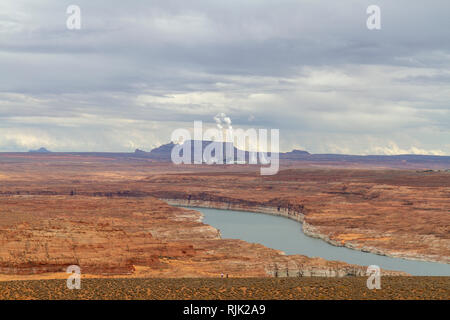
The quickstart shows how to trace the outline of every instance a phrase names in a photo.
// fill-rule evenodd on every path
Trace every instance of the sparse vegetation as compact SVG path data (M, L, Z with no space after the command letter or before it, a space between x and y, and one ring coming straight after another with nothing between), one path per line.
M66 280L44 280L0 282L0 299L43 299L47 300L84 299L98 299L102 300L117 299L187 300L234 299L264 300L269 299L295 300L340 299L437 299L450 300L450 277L382 277L382 290L369 290L366 286L366 277L346 277L337 279L333 278L247 278L213 279L209 278L189 279L83 279L81 290L69 290L66 286Z

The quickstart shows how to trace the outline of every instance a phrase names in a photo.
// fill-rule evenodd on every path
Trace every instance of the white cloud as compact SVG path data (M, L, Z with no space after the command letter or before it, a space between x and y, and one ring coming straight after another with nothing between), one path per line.
M354 0L344 3L333 1L231 1L212 2L208 0L147 2L133 1L129 3L80 0L77 4L82 8L83 26L79 32L70 32L65 28L66 8L58 0L31 1L2 0L0 6L0 150L21 150L43 146L57 150L75 150L129 151L138 146L144 149L170 140L170 130L177 127L191 127L194 120L213 121L214 114L225 113L235 128L251 126L280 129L283 151L299 145L312 152L365 153L404 153L450 154L450 43L441 40L450 38L450 22L446 14L450 8L447 0L425 6L404 0L395 1L379 0L383 13L383 30L376 34L365 29L365 1Z
M390 141L386 146L381 146L373 147L369 150L369 154L374 154L395 155L404 154L427 155L446 155L445 151L439 150L429 150L418 148L413 146L408 148L403 149L399 147L398 146L395 142Z

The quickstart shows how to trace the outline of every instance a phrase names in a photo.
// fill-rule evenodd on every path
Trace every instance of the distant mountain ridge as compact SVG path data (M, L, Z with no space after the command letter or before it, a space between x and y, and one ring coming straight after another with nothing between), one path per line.
M50 153L52 152L43 147L42 147L36 150L29 150L30 153Z
M344 163L377 163L382 162L387 164L407 162L410 163L421 163L433 165L439 165L439 167L450 168L450 156L418 155L411 154L399 155L357 155L335 154L312 154L304 150L293 150L288 152L280 152L279 155L280 160L297 161L303 161L323 163L341 162ZM149 152L145 152L141 150L137 150L133 155L137 157L141 157L161 161L171 161L171 156L172 148L176 145L172 142L170 142L153 149ZM203 141L202 146L202 153L206 146L213 141ZM244 150L246 162L248 160L249 152ZM193 141L191 141L191 154L193 154ZM236 155L238 149L233 146L233 149Z
M335 154L312 154L303 150L291 150L293 151L279 153L280 160L285 161L295 161L302 162L306 164L350 166L356 166L363 165L390 168L401 168L408 167L412 169L418 168L425 169L438 169L448 171L450 168L450 156L424 155L404 154L406 155L357 155ZM106 157L117 160L126 159L138 159L165 162L172 162L171 153L175 144L171 142L155 148L148 152L137 148L134 152L53 152L43 147L36 150L30 150L28 154L38 154L52 156L65 155L84 156L88 157L93 156ZM203 141L202 146L202 150L211 143L213 141ZM248 161L249 151L243 151L245 155L245 161ZM233 146L233 149L236 155L238 149ZM190 153L193 154L193 148Z
M280 152L279 155L280 159L290 159L294 160L299 159L324 160L326 159L335 161L336 160L354 159L358 158L363 159L379 159L383 158L400 159L411 159L418 158L441 159L446 158L450 159L450 156L424 155L409 154L397 155L359 155L337 154L312 154L304 150L295 149L288 152ZM135 154L153 158L157 158L163 160L170 160L171 153L173 148L176 144L170 142L153 149L149 152L143 151L139 149L136 149ZM202 153L206 146L214 141L210 141L202 140ZM193 148L194 140L191 140L191 148ZM235 152L240 149L233 146ZM224 142L224 146L227 144L232 144L229 142ZM248 151L240 150L247 154L248 154Z

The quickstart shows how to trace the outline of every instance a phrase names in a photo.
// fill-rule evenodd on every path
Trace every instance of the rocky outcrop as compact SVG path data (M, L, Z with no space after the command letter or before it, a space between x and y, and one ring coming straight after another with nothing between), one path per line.
M138 277L216 277L223 273L235 277L333 276L364 275L366 268L362 266L350 265L346 263L296 255L289 256L280 251L239 240L222 239L218 230L201 222L202 216L198 211L172 207L155 198L101 197L75 196L16 196L0 197L2 212L0 216L0 274L35 275L38 279L40 274L65 272L68 265L80 265L83 274ZM398 275L404 273L386 272L386 275Z
M280 204L276 206L270 206L275 203L268 203L268 205L264 205L252 203L247 203L243 201L223 201L224 199L217 198L209 196L209 200L194 199L194 198L188 196L188 199L160 199L171 205L182 206L212 208L228 210L248 211L258 213L264 213L289 218L299 222L303 222L304 217L301 206L285 206Z
M0 199L0 203L3 212L0 216L0 274L32 274L65 271L68 265L79 265L84 273L101 274L133 274L135 264L155 268L161 268L160 258L167 257L174 259L193 257L196 252L192 244L181 241L191 236L190 232L197 231L196 238L217 239L217 230L197 222L190 222L190 217L194 216L194 220L199 215L191 213L180 220L178 216L183 210L166 206L155 199L127 201L123 199L108 200L91 197L67 196L14 196ZM178 224L184 220L188 233Z
M392 250L383 250L376 247L366 245L362 245L348 241L341 241L335 240L331 238L325 233L318 230L318 228L306 222L303 222L302 229L305 234L311 237L323 240L330 244L335 246L344 247L355 250L396 258L400 258L412 260L425 261L430 261L444 263L450 263L450 258L446 257L442 257L438 255L422 254L414 254L402 252L403 251L396 252Z
M268 275L265 269L279 255L260 247L257 251L250 244L233 242L229 246L226 239L220 239L217 230L199 223L199 213L189 212L189 219L185 220L186 211L181 215L164 208L162 214L156 209L161 205L151 202L153 197L194 202L204 201L224 203L222 208L259 211L286 216L302 222L305 232L334 244L376 253L448 263L450 257L449 206L450 181L448 172L417 172L413 170L386 170L349 169L348 163L327 163L327 167L317 168L315 163L299 169L296 162L284 163L276 176L259 176L259 167L245 166L177 166L142 158L129 158L112 154L0 154L0 267L7 268L38 270L42 264L64 266L74 261L69 244L73 242L86 251L88 265L107 269L104 260L114 261L125 274L131 264L135 267L134 274L141 272L138 267L146 267L145 275L182 276L177 270L183 270L184 275L216 276L224 265L230 272L244 276ZM184 255L178 242L191 245L195 255ZM37 242L48 243L51 261L46 260L45 248L36 247ZM85 243L82 235L95 235L92 247ZM169 248L176 258L159 254L161 248ZM137 214L145 212L145 219L135 221L133 211ZM132 258L146 256L145 262L129 259L128 244ZM121 230L111 230L111 220L116 224L120 221ZM109 223L109 227L95 227L99 215L101 223ZM147 243L141 236L150 233L153 238ZM65 260L57 260L56 252L62 252ZM200 241L197 236L207 234L211 237ZM69 212L80 216L77 221L72 220ZM117 251L110 249L110 243L117 247ZM33 216L33 221L26 220L27 215ZM72 239L70 235L78 233L79 237ZM140 227L145 229L145 233L138 233ZM136 244L146 243L145 249ZM99 260L98 256L113 257ZM236 247L241 253L235 256ZM117 238L117 243L107 236ZM28 223L17 229L22 222Z

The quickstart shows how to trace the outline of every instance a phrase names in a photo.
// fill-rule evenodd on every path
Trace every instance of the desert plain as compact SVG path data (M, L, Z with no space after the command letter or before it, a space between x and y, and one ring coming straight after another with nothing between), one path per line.
M408 277L404 272L383 269L383 275L389 277L389 293L376 295L362 290L367 267L300 255L287 255L280 251L237 239L224 239L214 227L204 224L198 211L176 207L172 204L253 211L283 215L299 221L305 234L323 239L331 244L396 257L446 263L450 263L450 173L443 169L429 169L427 165L398 163L319 163L304 161L282 161L279 173L272 176L260 176L258 167L247 165L174 165L167 162L131 156L123 157L106 154L0 154L0 297L5 299L52 298L107 298L100 293L66 294L50 294L47 288L61 286L62 280L67 278L66 267L79 264L88 288L94 288L99 280L111 286L134 286L146 289L139 294L132 288L123 296L112 295L113 298L209 298L219 297L250 298L245 291L230 288L254 288L254 297L301 299L311 290L310 298L418 298L449 299L449 277ZM208 287L217 289L198 297L192 288L199 285L197 281L216 281L221 283ZM165 295L156 292L150 279L166 279L173 290ZM181 287L192 296L178 296L177 279L185 279ZM276 295L274 281L284 281ZM320 293L320 280L327 289ZM219 279L224 273L231 279ZM415 286L417 290L404 289Z

